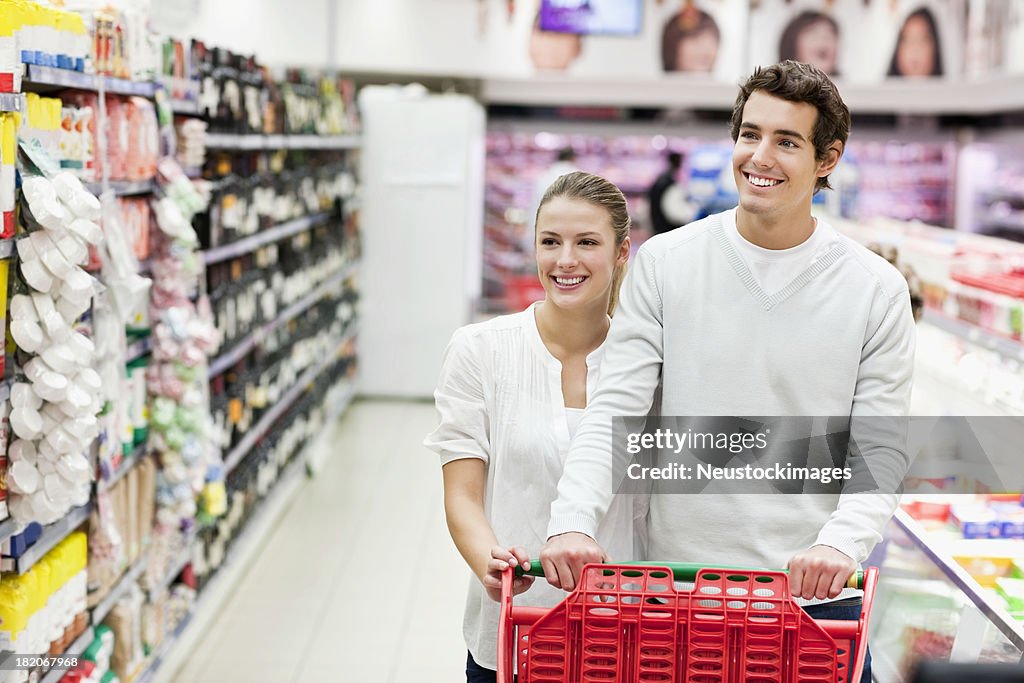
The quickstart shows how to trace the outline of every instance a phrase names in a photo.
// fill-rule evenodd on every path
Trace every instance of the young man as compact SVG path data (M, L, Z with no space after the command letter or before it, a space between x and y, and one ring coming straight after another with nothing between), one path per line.
M733 170L739 192L739 207L647 241L637 254L608 337L603 375L569 451L540 560L549 582L571 591L584 564L606 558L592 537L612 497L611 415L646 415L661 379L663 416L906 416L909 406L915 337L907 284L895 267L811 216L812 194L825 187L842 154L850 128L850 114L833 83L817 68L789 61L757 70L741 88L732 116ZM879 539L898 502L896 494L766 495L652 495L648 521L648 558L763 567L789 567L792 595L818 601L842 597L842 603L807 609L817 618L852 618L860 608L842 586ZM905 467L905 451L888 454Z

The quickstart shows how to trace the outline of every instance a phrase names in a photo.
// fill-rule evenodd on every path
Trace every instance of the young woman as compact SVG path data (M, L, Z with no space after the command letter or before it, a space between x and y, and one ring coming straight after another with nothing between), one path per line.
M500 572L508 566L527 565L545 543L550 504L557 498L557 486L570 442L597 381L605 338L630 250L630 221L623 193L605 179L579 171L559 177L546 191L536 215L536 261L546 298L521 312L457 329L448 347L435 397L441 423L424 443L442 457L446 518L454 542L473 572L465 613L464 634L468 648L467 682L495 681ZM633 558L633 501L622 495L609 510L599 533L612 560ZM565 594L544 582L524 578L515 580L514 591L523 594L517 605L554 606Z

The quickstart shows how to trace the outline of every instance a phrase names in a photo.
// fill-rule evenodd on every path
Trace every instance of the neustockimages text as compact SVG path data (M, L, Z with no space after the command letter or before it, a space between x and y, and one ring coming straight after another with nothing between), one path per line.
M692 466L674 463L661 467L649 467L634 463L627 468L627 476L633 480L698 480L787 481L811 480L826 484L836 481L844 481L852 478L852 469L848 467L840 468L819 468L797 467L787 464L776 463L768 467L756 467L749 464L735 467L722 467L703 463Z

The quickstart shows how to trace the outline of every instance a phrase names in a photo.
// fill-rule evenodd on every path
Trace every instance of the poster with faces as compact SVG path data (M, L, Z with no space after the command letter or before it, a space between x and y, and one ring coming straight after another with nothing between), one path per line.
M658 72L669 74L680 73L709 76L717 80L735 82L746 75L747 27L749 16L749 2L745 0L696 0L690 3L679 0L666 0L660 4L650 5L648 34L655 49Z
M783 59L794 59L816 65L840 82L875 83L891 78L936 78L957 77L962 73L963 53L963 3L945 0L767 0L762 0L750 16L750 67L773 63Z
M640 33L633 36L587 35L541 30L539 18L539 2L516 2L514 14L510 17L504 12L488 11L480 44L481 51L478 69L490 76L543 76L555 74L588 78L658 78L665 74L683 74L735 83L746 75L747 50L746 35L750 0L643 0Z
M872 2L867 8L864 30L872 38L862 46L861 61L863 72L858 68L856 80L875 82L886 79L907 79L960 78L963 73L963 51L964 43L963 4L937 0L890 0L885 2Z
M757 8L751 12L749 36L750 52L750 69L790 59L815 65L833 78L849 79L851 72L857 72L865 34L858 29L864 20L865 8L862 0L762 0Z

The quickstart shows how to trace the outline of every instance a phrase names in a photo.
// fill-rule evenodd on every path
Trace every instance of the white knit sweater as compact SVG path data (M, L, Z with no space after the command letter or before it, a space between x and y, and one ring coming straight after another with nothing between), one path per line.
M762 290L727 235L736 226L734 209L649 240L640 249L623 286L620 303L607 340L600 382L571 446L550 519L548 536L576 530L592 536L611 501L611 415L646 415L660 378L663 384L662 414L684 416L906 416L909 410L915 338L907 285L901 274L881 258L842 235L787 286L771 295ZM784 567L794 554L816 544L830 545L862 563L878 540L898 501L895 494L796 495L705 494L652 496L649 521L649 559L775 567ZM896 470L907 465L905 450L888 459Z

